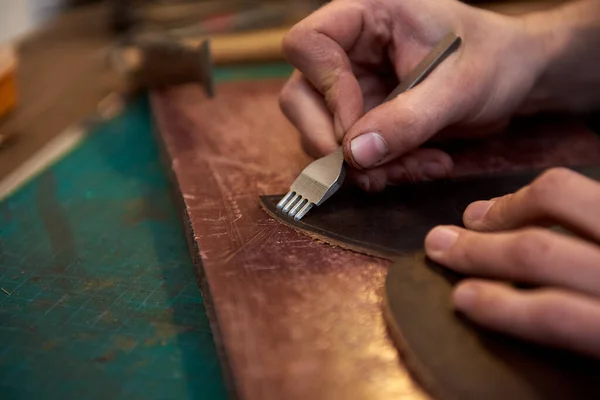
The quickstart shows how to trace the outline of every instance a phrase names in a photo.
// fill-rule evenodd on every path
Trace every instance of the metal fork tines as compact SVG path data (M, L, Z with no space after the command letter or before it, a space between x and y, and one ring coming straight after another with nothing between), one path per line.
M338 190L345 178L346 168L341 147L334 152L309 164L292 184L289 191L280 201L277 206L278 210L292 217L296 220L300 220L315 205L320 205Z

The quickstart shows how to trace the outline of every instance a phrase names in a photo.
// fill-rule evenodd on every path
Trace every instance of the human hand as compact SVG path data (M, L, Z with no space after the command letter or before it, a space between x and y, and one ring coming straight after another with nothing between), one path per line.
M600 358L600 183L566 169L553 169L546 172L529 185L515 193L497 199L472 203L466 210L463 217L465 225L469 230L451 226L436 227L427 236L425 242L426 253L433 260L465 275L479 277L462 281L454 290L453 299L456 308L469 318L485 327L530 340L575 351ZM520 290L497 281L526 283L536 285L538 289ZM580 237L570 236L542 228L551 225L563 226Z
M283 41L286 57L297 69L281 93L280 104L284 113L300 132L305 150L314 157L326 156L342 143L346 158L359 185L367 190L377 191L392 183L447 177L452 168L452 159L440 150L418 148L438 133L479 135L499 130L524 101L544 66L545 58L539 36L532 33L524 18L505 16L475 8L454 0L338 0L327 5L296 25ZM449 30L463 38L463 45L417 86L385 104L379 104Z

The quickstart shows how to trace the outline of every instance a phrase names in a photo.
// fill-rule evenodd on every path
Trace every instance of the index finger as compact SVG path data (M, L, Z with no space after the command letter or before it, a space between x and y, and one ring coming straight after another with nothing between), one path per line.
M488 231L511 230L525 225L555 222L572 231L594 239L600 242L600 183L571 170L563 168L555 168L545 172L532 183L513 194L502 197L492 201L477 202L470 205L464 213L464 223L468 228L481 231Z
M314 87L323 95L329 109L334 116L334 125L338 138L342 138L344 134L363 114L363 98L359 84L352 70L352 66L347 53L359 40L363 27L365 8L361 2L333 2L320 9L293 27L283 40L283 48L286 59L303 74Z

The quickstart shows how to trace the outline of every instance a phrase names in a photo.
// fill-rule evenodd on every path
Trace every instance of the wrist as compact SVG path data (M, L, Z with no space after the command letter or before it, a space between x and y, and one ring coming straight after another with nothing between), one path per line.
M551 67L553 63L558 60L570 41L570 32L567 28L566 24L560 22L561 13L560 10L552 10L548 11L532 12L521 16L525 29L527 37L531 41L538 56L543 61L544 65L547 69Z
M539 66L535 83L524 105L530 112L553 111L583 112L600 107L600 77L599 58L595 55L600 53L600 0L579 0L553 9L522 15L522 19L527 39L532 43L531 47Z
M559 24L554 23L555 16L551 13L545 12L536 12L520 16L524 29L524 36L530 56L536 61L531 64L535 67L532 71L534 83L529 94L521 108L522 113L534 113L542 111L558 110L564 108L556 89L557 84L554 70L569 42L569 32L564 30Z

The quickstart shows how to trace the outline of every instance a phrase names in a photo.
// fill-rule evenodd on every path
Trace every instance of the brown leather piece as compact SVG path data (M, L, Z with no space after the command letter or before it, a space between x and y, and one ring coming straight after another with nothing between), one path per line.
M287 191L291 182L310 160L301 150L298 134L281 113L276 100L284 80L256 80L218 85L214 99L207 98L198 86L185 86L152 93L152 105L158 128L158 133L181 207L192 258L196 267L224 370L235 395L242 399L422 399L428 397L410 376L390 337L382 314L383 292L389 261L326 245L278 222L261 209L258 197ZM455 147L457 173L475 174L477 167L496 172L529 169L527 154L517 155L513 149L537 152L529 156L547 166L565 163L591 164L600 159L600 141L592 132L568 120L536 121L535 127L546 133L542 158L536 140L529 140L532 129L511 130L513 137L481 142L463 142ZM481 157L496 151L492 159ZM505 153L493 148L495 141Z
M445 224L461 225L462 210L473 201L501 196L515 191L533 180L539 174L532 172L502 176L441 181L391 188L377 195L369 195L349 189L339 192L323 205L298 222L277 212L276 205L281 196L266 196L261 198L261 204L271 215L311 236L339 246L360 252L394 259L385 284L387 321L390 325L392 334L415 376L439 399L563 399L600 397L600 361L540 346L480 329L453 312L450 301L452 286L462 278L458 275L427 260L421 250L425 234L436 225ZM586 175L600 181L600 166L580 169Z
M261 197L261 204L273 216L285 223L314 237L320 238L332 244L364 253L389 258L423 248L423 240L427 232L436 225L445 224L462 225L462 212L473 201L498 197L515 191L529 183L536 177L537 173L513 173L512 176L489 177L482 179L467 178L408 184L391 187L380 193L366 193L358 189L350 187L343 188L321 206L315 207L301 220L297 222L292 219L277 212L276 205L282 195Z
M422 252L416 252L398 260L391 266L386 282L386 319L390 325L390 331L411 370L434 397L441 400L510 399L536 399L559 400L590 398L600 398L600 362L577 354L541 346L480 328L453 311L449 300L453 285L459 281L460 277L426 259Z
M382 291L389 261L323 245L274 220L261 209L258 198L262 195L285 192L295 176L310 160L301 150L296 132L279 110L276 99L284 80L262 80L247 82L233 82L218 86L214 100L206 98L199 87L189 86L153 93L152 103L167 161L177 188L193 261L196 267L215 340L220 350L221 363L236 398L252 400L337 399L369 400L386 399L426 399L424 392L410 377L387 333L381 311Z

